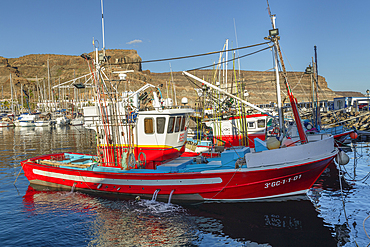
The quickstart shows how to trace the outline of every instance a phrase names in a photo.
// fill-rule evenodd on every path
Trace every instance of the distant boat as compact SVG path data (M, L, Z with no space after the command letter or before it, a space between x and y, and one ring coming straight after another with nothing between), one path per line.
M56 125L62 126L69 125L69 124L71 120L66 117L67 116L61 115L57 115L55 119L56 123Z
M14 122L15 127L33 127L37 126L35 124L37 116L33 114L25 113L24 113L20 115Z
M84 124L84 118L82 117L78 117L73 119L72 119L70 123L71 123L72 126L80 126Z
M43 127L50 126L51 124L51 118L49 113L49 115L41 114L40 114L38 118L35 122L36 127Z
M9 118L8 117L4 117L0 119L0 127L13 127L14 125L13 121Z

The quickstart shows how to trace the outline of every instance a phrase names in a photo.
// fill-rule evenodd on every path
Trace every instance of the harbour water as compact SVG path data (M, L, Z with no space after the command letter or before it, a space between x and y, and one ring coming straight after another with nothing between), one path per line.
M368 176L370 169L370 153L367 143L358 143L356 149L348 152L351 159L343 172L339 171L334 163L326 170L306 196L295 200L274 202L234 203L206 203L195 205L180 205L150 200L142 200L138 201L120 198L91 195L73 191L55 191L31 186L21 170L20 161L39 155L48 153L69 152L95 153L95 136L93 132L82 127L44 128L0 128L0 161L0 246L221 246L225 245L238 246L369 246L370 220L366 220L370 213L370 188ZM346 179L338 179L341 175Z

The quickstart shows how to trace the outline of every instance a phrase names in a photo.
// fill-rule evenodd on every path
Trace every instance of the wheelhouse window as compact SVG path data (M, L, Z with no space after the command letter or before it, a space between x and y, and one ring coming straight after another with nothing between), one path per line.
M259 128L265 128L266 124L265 126L265 120L263 119L259 119L257 122L258 129Z
M253 129L251 128L255 128L255 123L253 122L248 122L248 128Z
M179 132L181 123L182 119L181 121L182 117L181 116L177 116L176 120L175 129L175 133Z
M175 117L170 117L169 119L167 133L173 133L174 129L175 121Z
M153 134L154 132L153 118L145 118L144 121L144 132L147 134Z
M165 118L163 117L160 117L156 118L157 129L157 133L159 134L163 134L164 133L165 125Z
M183 116L181 119L181 124L180 131L184 131L185 129L185 125L186 121L185 118L187 117Z

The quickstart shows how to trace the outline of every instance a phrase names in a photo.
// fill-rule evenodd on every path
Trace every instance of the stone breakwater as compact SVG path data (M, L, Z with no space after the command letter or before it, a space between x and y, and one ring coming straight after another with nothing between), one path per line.
M327 126L331 127L339 125L343 125L347 128L354 128L361 131L366 131L370 130L370 111L353 112L333 111L322 115L321 120L323 126Z

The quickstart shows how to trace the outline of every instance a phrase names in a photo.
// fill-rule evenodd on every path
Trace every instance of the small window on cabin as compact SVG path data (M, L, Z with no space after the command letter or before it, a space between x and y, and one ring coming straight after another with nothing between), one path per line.
M257 121L257 124L258 128L265 128L266 124L265 126L265 120L263 119L261 119Z
M176 118L175 131L175 133L179 132L180 129L181 119L183 117L179 116Z
M169 119L167 133L173 133L174 129L175 121L175 117L170 117Z
M190 119L188 115L186 115L185 118L186 118L185 123L185 127L188 127L189 125L189 121Z
M163 117L160 117L156 118L157 129L157 133L159 134L163 134L164 133L165 125L165 118Z
M253 129L251 128L255 128L255 123L253 122L248 122L248 128Z
M144 132L147 134L153 134L154 132L153 118L145 118L144 121Z
M187 117L183 116L182 119L181 124L180 131L184 131L185 129L185 122L186 124L185 118Z

